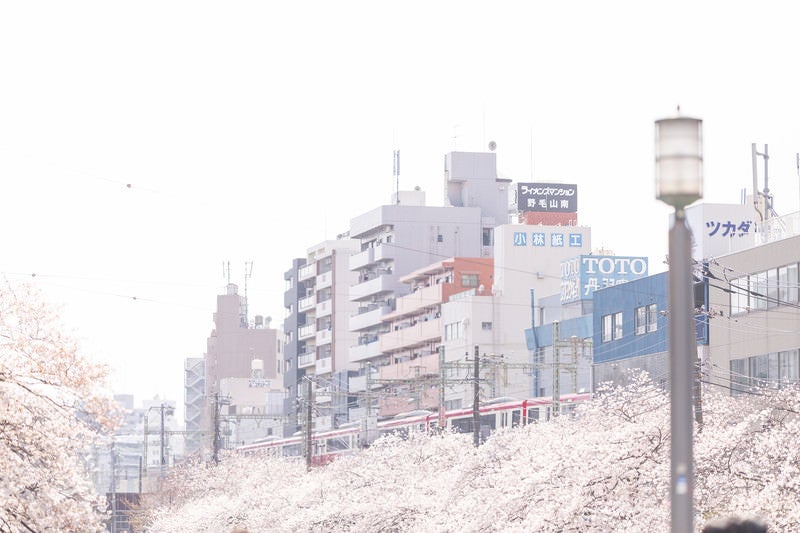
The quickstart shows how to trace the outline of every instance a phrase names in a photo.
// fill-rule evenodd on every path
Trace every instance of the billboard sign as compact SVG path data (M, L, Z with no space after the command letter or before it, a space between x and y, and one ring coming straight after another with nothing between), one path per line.
M580 255L580 256L561 262L561 303L565 304L580 300L592 299L595 290L624 283L648 276L648 257L639 257L600 255Z
M537 183L517 183L517 207L520 212L554 212L577 213L577 184Z

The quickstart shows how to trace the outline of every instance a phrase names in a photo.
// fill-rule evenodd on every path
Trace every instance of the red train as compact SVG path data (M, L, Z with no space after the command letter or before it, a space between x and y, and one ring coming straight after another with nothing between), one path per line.
M377 437L393 433L403 435L412 430L423 431L436 431L440 426L439 413L421 410L400 414L377 422L375 427L367 430L358 422L352 422L337 429L313 433L311 437L313 452L311 464L320 465L331 461L339 455L351 453ZM480 430L483 437L500 428L511 427L549 420L552 415L553 397L541 397L522 400L499 398L484 403L479 407ZM270 437L254 443L238 447L237 452L245 454L267 453L287 457L302 457L307 436L303 432L299 432L289 438ZM444 425L454 431L471 433L473 429L473 409L469 407L445 412ZM563 394L560 401L560 414L570 414L578 404L591 398L588 393Z

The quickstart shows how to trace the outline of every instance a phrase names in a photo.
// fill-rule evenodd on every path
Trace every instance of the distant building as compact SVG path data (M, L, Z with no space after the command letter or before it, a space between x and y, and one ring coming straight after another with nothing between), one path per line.
M270 327L271 318L255 315L251 321L248 316L247 299L238 293L238 287L234 284L228 284L226 294L217 296L217 309L213 317L215 326L207 340L207 351L204 358L204 370L205 400L202 430L205 445L204 449L210 452L220 445L218 441L215 445L215 434L218 439L224 422L219 415L222 406L231 404L232 398L224 395L221 386L223 380L233 378L250 379L255 365L263 371L263 379L269 380L271 385L281 389L283 380L280 367L282 342L278 337L277 330Z
M184 420L186 432L184 441L187 455L192 455L200 452L202 445L203 418L206 404L205 387L205 360L199 356L194 358L186 358L184 364Z

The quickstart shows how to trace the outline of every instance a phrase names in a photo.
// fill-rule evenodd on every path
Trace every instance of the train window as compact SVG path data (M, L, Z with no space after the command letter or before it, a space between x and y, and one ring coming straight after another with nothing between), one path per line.
M540 416L540 412L538 408L529 408L528 410L527 419L527 423L534 423L539 421Z
M520 425L521 419L521 411L516 409L512 411L512 427L517 427Z
M301 456L301 446L298 442L298 444L293 444L284 446L283 451L284 456Z
M349 440L347 437L334 437L326 439L327 450L332 451L337 451L348 450L351 448Z
M472 431L472 421L471 417L469 418L457 418L451 419L450 425L452 429L458 432L462 432L467 433Z
M493 413L488 415L484 415L480 416L480 423L481 427L488 427L492 431L496 430L496 425L497 417Z

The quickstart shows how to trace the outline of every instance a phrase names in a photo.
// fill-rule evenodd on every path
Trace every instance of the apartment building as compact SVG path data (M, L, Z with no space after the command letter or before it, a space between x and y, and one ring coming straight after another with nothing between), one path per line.
M306 257L293 261L293 267L283 275L287 284L283 302L287 312L284 329L287 345L283 363L286 368L284 382L287 392L286 408L289 418L284 432L290 434L300 429L302 420L298 418L299 401L308 391L303 385L304 379L313 377L313 390L316 415L314 422L316 430L325 430L347 421L347 406L351 401L345 384L353 367L349 360L349 350L356 336L349 330L349 318L358 306L348 298L350 286L355 282L356 276L349 268L349 257L360 249L360 243L343 233L335 240L327 240L308 248Z
M493 259L456 257L434 263L400 278L401 282L408 285L408 293L396 298L394 311L382 316L385 332L379 338L380 351L389 359L387 364L379 367L377 377L370 381L378 387L379 409L381 416L390 416L413 409L438 410L440 402L440 357L444 354L440 350L443 336L452 333L445 330L441 317L441 306L459 293L491 291L493 268Z

